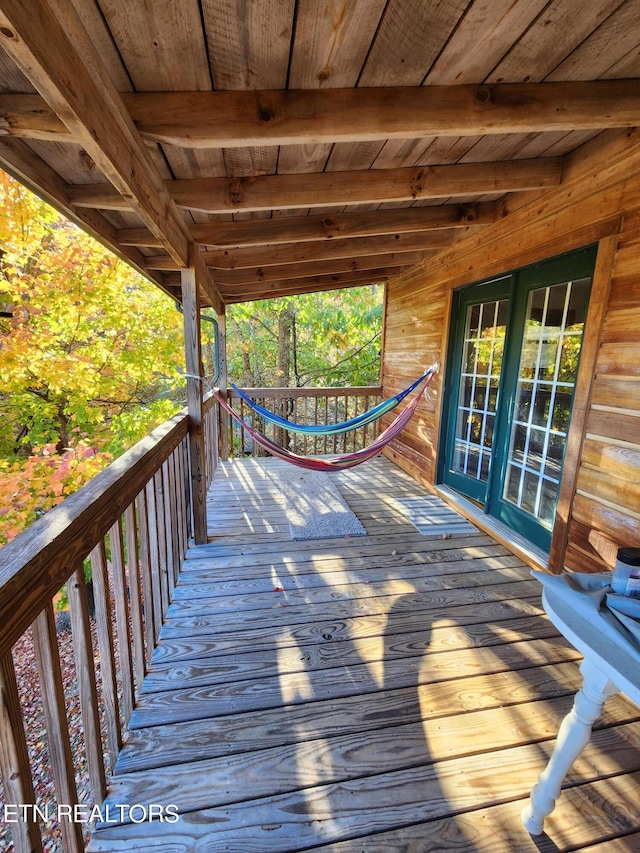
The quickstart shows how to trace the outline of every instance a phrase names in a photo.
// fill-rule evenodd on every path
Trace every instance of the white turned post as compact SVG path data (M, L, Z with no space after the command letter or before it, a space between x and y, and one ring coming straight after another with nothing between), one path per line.
M564 719L560 727L555 748L545 769L541 774L521 815L524 826L531 835L540 835L543 831L544 818L552 812L561 790L562 782L572 765L589 741L593 724L597 721L602 712L604 704L609 697L619 692L618 688L592 663L586 657L580 668L583 678L583 683L575 698L572 710Z

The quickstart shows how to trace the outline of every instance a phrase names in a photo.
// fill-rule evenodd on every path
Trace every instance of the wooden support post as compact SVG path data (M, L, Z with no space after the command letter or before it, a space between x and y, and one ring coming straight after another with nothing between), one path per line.
M201 357L201 335L200 304L195 259L191 266L181 270L182 297L184 316L185 355L186 361L191 469L191 488L194 540L196 544L205 544L207 538L206 488L202 390L203 372ZM190 252L198 251L196 245L191 243Z
M226 346L226 316L223 312L218 319L219 345L219 376L218 383L220 392L226 400L228 389L227 357ZM222 460L227 461L229 457L229 417L221 411L220 414L220 453Z
M2 774L5 804L14 804L35 805L35 798L23 721L12 656L10 652L0 658L0 770ZM10 829L15 853L42 853L41 833L31 810L26 821L21 820L16 814L16 822L11 824Z

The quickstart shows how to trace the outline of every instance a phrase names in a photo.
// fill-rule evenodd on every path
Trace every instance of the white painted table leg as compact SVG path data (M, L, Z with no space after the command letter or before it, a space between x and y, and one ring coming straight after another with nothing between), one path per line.
M570 768L589 741L593 725L601 715L604 704L609 697L619 692L618 688L593 664L586 657L581 666L583 683L575 698L572 710L564 719L560 727L555 748L546 768L541 774L521 815L524 826L531 835L542 834L544 818L553 811L563 781Z

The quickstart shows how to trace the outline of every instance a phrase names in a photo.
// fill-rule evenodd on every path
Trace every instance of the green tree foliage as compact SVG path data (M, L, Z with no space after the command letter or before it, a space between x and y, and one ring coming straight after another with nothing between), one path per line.
M245 303L232 306L228 311L228 368L230 378L239 385L249 387L351 386L377 384L379 380L383 287L378 285Z
M9 177L0 172L0 246L3 252L0 279L0 306L6 316L0 317L0 460L2 483L0 498L0 543L4 542L76 488L179 408L183 365L182 320L172 300Z

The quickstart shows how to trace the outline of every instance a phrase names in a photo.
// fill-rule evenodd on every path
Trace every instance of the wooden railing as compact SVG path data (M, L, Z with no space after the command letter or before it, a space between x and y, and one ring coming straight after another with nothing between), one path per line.
M106 791L106 777L115 765L125 729L146 672L192 531L188 428L190 419L184 411L164 424L0 551L0 764L6 805L22 807L24 819L9 823L16 853L43 850L39 823L36 819L34 787L12 647L31 628L57 806L74 807L79 801L76 779L79 761L71 747L62 668L73 665L60 659L53 600L66 584L85 750L80 760L90 779L89 803L101 804ZM217 463L218 405L211 398L203 405L207 484L211 480ZM84 850L83 822L62 818L58 824L64 851ZM90 613L84 567L91 566L95 619ZM99 661L99 679L94 660Z
M342 388L260 388L242 389L247 396L269 410L296 423L325 425L346 420L364 412L381 401L381 388L377 386ZM269 424L249 406L235 391L231 390L228 395L230 404L246 424L264 433L280 444L301 455L335 454L355 451L370 443L380 433L379 421L355 431L331 436L316 436L297 433ZM266 455L260 446L252 440L245 428L234 422L228 425L233 439L230 443L230 455L238 457Z
M211 393L205 397L203 407L204 416L203 423L204 428L205 462L206 467L205 474L207 487L210 485L218 465L219 461L219 456L220 430L219 426L220 420L220 408L216 402Z

